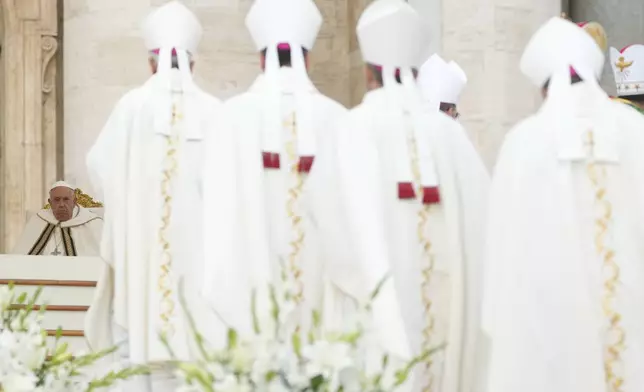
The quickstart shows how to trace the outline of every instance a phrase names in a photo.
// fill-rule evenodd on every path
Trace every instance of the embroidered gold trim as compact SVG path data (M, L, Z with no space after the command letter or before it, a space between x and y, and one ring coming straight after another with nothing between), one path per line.
M286 151L289 161L289 174L295 177L296 185L288 190L288 197L286 206L287 214L291 222L291 227L294 234L294 239L289 242L291 250L288 256L288 268L296 287L293 300L299 305L303 300L304 285L302 281L302 271L298 262L298 258L302 248L305 237L305 233L302 224L302 217L297 214L296 210L298 201L303 189L304 181L303 175L299 170L299 157L297 149L297 144L298 136L297 129L296 114L292 113L292 121L286 124L290 131L291 135L291 139L286 145Z
M176 104L173 104L171 126L172 124L172 134L166 138L167 144L163 175L161 186L161 191L163 203L162 210L161 226L159 230L159 239L161 247L161 260L160 271L158 279L158 290L161 294L160 307L160 318L162 323L161 330L164 335L169 338L173 335L175 331L172 321L175 309L175 304L173 298L173 294L171 272L173 259L171 245L168 235L172 214L172 181L177 170L177 147L179 143L179 136L174 128L178 122L182 119L182 115L177 110Z
M427 323L422 332L423 338L423 350L431 349L432 337L434 331L435 321L432 309L433 303L429 295L429 289L434 268L435 262L431 241L426 234L426 231L431 205L422 203L422 199L424 193L421 176L416 138L412 135L409 141L409 149L411 158L412 172L415 182L417 186L416 195L421 202L421 207L418 212L417 236L425 257L426 263L424 267L421 271L422 278L421 291L424 313ZM428 378L427 383L422 390L424 392L432 392L434 380L431 370L433 362L430 355L425 362L425 368Z
M604 358L605 377L609 392L623 392L622 388L624 381L622 376L623 372L622 354L625 348L625 331L621 323L622 316L614 307L617 295L617 285L620 279L620 269L615 259L615 251L605 244L609 231L612 219L612 205L607 197L606 179L607 175L606 168L596 164L593 156L595 143L593 131L588 131L586 145L588 149L590 158L587 164L587 174L594 189L595 205L599 207L599 215L595 221L596 232L594 241L596 250L603 260L602 272L605 277L603 285L604 289L602 301L602 309L609 322Z

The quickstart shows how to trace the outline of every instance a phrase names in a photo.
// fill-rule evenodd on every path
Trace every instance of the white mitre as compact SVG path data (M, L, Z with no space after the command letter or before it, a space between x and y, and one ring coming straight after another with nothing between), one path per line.
M418 67L421 61L422 49L425 38L420 17L416 11L407 3L401 0L376 0L367 7L359 19L357 26L357 34L362 55L365 62L385 68L392 68L409 69Z
M570 77L570 66L574 69L581 78L587 81L599 79L603 70L604 56L601 50L592 37L576 24L559 17L553 17L539 28L528 43L521 59L520 66L522 72L535 86L542 87L557 73Z
M434 54L420 67L417 81L422 95L425 102L430 104L434 110L438 110L439 106L442 101L441 91L442 89L443 77L447 72L448 65L441 56L437 54Z
M179 1L171 1L153 11L144 21L142 29L146 47L149 50L174 49L181 49L194 54L196 51L202 35L202 28L198 20L192 12L188 9Z
M615 79L618 96L644 95L644 45L640 44L634 44L626 47L619 51L611 46L610 53L610 60Z
M464 71L454 61L446 62L437 54L434 54L420 67L418 78L418 84L425 101L436 105L443 103L458 104L461 93L467 82L467 78Z
M465 71L453 60L448 63L448 74L446 78L444 91L443 92L444 98L443 102L449 103L458 104L461 94L467 83L467 77Z
M564 160L580 160L587 156L587 149L583 142L588 126L579 126L577 117L580 110L578 106L583 104L583 109L595 130L595 158L613 162L616 158L616 146L614 142L610 119L604 118L605 106L610 103L606 94L599 86L598 82L604 63L604 54L593 38L579 26L562 18L556 17L546 22L533 36L527 46L521 60L521 70L532 82L535 86L542 87L549 81L548 94L540 114L557 140L558 158ZM579 94L574 94L571 84L571 68L584 82L580 85L585 96L581 104Z
M312 0L256 0L246 16L246 26L250 33L258 51L263 50L281 43L294 45L301 46L310 51L313 47L323 20L320 11Z
M58 181L53 184L52 185L49 190L50 191L56 188L61 187L69 188L70 189L74 190L77 188L72 185L64 181Z

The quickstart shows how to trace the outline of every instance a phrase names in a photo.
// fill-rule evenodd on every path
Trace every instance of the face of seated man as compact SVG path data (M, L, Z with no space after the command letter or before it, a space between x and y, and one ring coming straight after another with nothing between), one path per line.
M76 197L73 189L65 187L56 187L51 190L49 196L50 194L49 202L53 213L56 219L60 222L65 222L72 218L75 205L76 205Z

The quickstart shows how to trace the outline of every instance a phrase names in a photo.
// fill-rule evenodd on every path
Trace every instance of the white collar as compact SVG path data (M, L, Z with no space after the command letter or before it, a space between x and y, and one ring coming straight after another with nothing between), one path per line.
M93 213L89 210L85 208L78 206L74 207L72 218L68 220L63 222L59 222L55 217L51 208L49 209L43 209L36 214L42 219L51 224L58 225L61 227L74 227L82 225L96 219L101 219L99 216Z

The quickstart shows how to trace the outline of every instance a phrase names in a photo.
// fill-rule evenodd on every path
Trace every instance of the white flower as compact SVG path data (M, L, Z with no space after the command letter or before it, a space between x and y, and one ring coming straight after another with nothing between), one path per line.
M219 382L216 382L213 386L215 391L222 392L251 392L252 389L249 383L245 380L238 380L236 376L232 375L227 375L224 379Z
M27 374L12 373L2 378L1 384L3 392L31 392L35 389L37 380L35 376L31 373Z
M46 358L47 351L41 336L35 337L24 334L22 334L19 338L18 344L20 345L20 349L15 352L15 358L30 370L35 370L40 368L43 364Z
M215 380L218 380L224 378L226 374L226 372L223 366L219 363L215 362L216 363L208 363L206 367L206 370L213 376Z
M353 366L354 362L351 356L351 346L343 342L330 342L322 340L314 343L303 348L302 353L303 357L307 360L306 365L306 372L309 377L314 377L318 375L323 375L331 373L337 373L342 370L347 368Z
M1 332L0 333L0 346L4 352L5 349L8 352L16 347L18 343L17 335L14 333L6 329Z
M248 372L251 368L255 359L255 356L252 348L247 344L240 344L231 352L231 365L233 369L237 372Z

